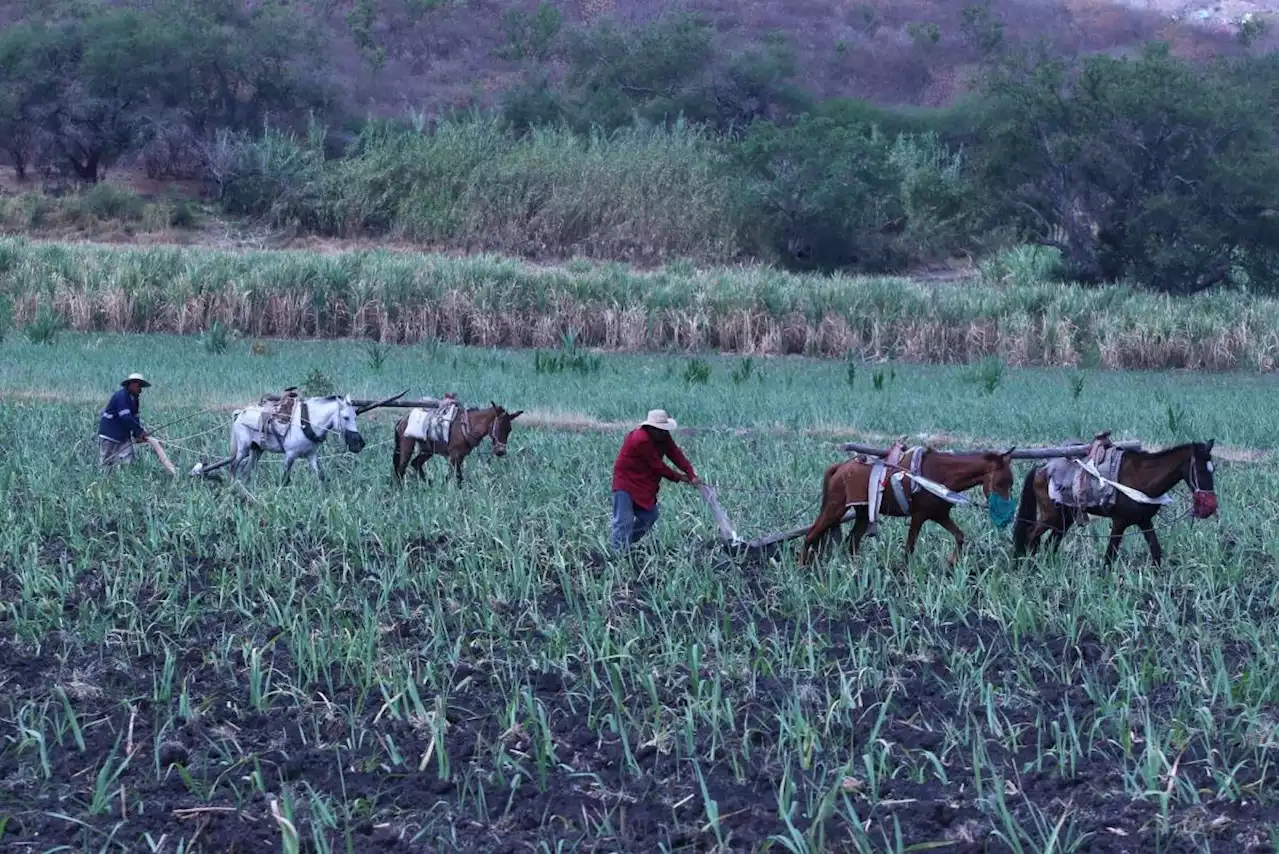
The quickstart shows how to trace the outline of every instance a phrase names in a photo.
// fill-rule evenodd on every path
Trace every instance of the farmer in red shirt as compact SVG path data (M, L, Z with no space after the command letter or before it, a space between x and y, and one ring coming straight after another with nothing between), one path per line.
M675 443L671 435L678 423L664 410L654 409L639 427L628 434L615 461L612 482L613 498L612 543L616 550L623 551L646 535L658 518L658 490L662 479L694 485L701 483L691 464ZM670 458L682 471L675 471L664 463L663 456Z

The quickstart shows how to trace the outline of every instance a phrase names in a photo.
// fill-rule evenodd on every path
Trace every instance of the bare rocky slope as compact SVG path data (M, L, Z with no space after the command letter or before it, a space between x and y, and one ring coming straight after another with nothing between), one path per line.
M542 4L556 9L565 27L611 19L625 25L643 24L669 12L686 11L705 16L727 46L758 43L773 33L783 33L796 51L802 84L817 95L864 98L882 104L941 106L963 92L977 57L962 35L961 20L972 0L293 0L292 4L318 19L329 38L328 71L355 114L404 115L411 111L432 115L445 110L495 102L498 94L521 81L530 65L501 56L509 35L504 19L514 9L530 15ZM1151 39L1167 40L1177 54L1202 59L1245 51L1238 38L1243 20L1263 21L1263 29L1252 49L1274 48L1277 16L1275 3L1248 0L979 0L1004 26L1006 40L1021 44L1043 39L1058 53L1134 51ZM352 22L365 16L374 45L385 51L385 62L375 70L356 46ZM0 26L23 17L32 0L0 0ZM252 6L258 0L230 0Z
M941 105L961 94L977 57L960 32L964 0L550 0L567 26L609 18L636 25L673 10L704 14L727 44L758 42L772 32L784 33L795 48L805 86L820 95L859 97L885 104ZM393 115L410 109L432 113L445 108L492 102L496 94L519 82L527 66L497 56L506 40L502 13L512 6L531 14L540 0L376 0L375 39L387 49L387 61L377 72L371 70L354 47L341 3L324 16L334 39L332 67L357 110ZM1152 38L1168 41L1179 55L1206 59L1243 50L1238 35L1246 14L1265 21L1266 30L1254 47L1275 46L1275 5L1258 1L1190 2L1183 0L988 0L991 14L1003 22L1006 39L1024 44L1043 38L1060 53L1133 51ZM415 19L403 10L409 4L428 2L433 7ZM937 42L921 36L935 26Z

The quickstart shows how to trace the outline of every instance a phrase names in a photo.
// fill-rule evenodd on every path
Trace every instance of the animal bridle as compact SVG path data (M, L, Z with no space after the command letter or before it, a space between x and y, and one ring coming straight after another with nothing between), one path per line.
M1188 463L1188 469L1185 479L1192 491L1192 516L1196 518L1207 518L1213 515L1217 510L1216 493L1211 489L1202 489L1197 464L1197 458L1194 453ZM1211 461L1206 461L1206 466L1211 466Z
M299 402L301 409L299 422L304 435L308 440L314 444L322 444L327 437L328 431L328 427L322 427L318 435L312 426L310 419L310 415L306 400L303 400Z
M469 410L463 409L463 427L468 444L474 447L482 443L486 435L491 439L495 452L506 450L506 443L501 441L498 437L497 429L500 413L495 413L488 432L478 437L472 433L470 425Z
M1196 456L1193 454L1188 463L1188 471L1186 481L1192 490L1193 495L1201 493L1212 493L1214 490L1201 490Z

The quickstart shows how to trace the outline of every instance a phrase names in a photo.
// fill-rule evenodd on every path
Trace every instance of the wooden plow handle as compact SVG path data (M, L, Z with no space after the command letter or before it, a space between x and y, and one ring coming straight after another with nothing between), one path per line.
M363 414L373 409L381 407L389 407L397 405L400 399L408 393L408 389L397 394L381 400L371 401L361 400L357 401L353 400L352 403L356 410L357 415Z
M1087 444L1074 444L1065 446L1046 448L1025 448L1015 449L1012 455L1013 459L1083 458L1087 456L1091 446ZM858 453L878 457L886 457L889 450L856 443L842 443L837 446L838 450L848 453ZM1124 450L1142 450L1141 441L1124 441L1112 443L1114 447ZM1001 449L978 449L970 453L990 452L995 453L1005 453Z

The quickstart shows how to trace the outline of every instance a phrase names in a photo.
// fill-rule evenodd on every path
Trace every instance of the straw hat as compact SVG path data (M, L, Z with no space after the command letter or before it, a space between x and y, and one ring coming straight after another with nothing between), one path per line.
M642 422L640 426L650 426L667 432L671 432L677 429L677 421L673 418L663 409L655 409L649 411L646 419Z
M125 386L134 381L138 381L143 388L150 387L151 383L146 380L141 373L130 373L126 379L121 382L121 386Z

